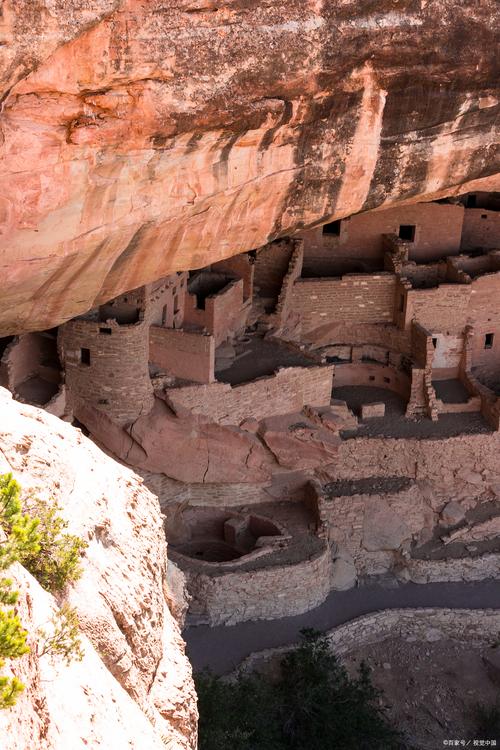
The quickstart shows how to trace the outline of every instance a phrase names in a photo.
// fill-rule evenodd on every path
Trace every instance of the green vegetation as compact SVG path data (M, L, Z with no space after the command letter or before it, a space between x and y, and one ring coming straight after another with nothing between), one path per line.
M82 552L86 545L77 537L63 532L68 524L58 515L59 507L54 503L43 503L37 498L32 498L26 513L20 499L20 487L10 474L0 475L0 575L16 562L23 564L39 581L42 586L50 591L59 591L68 583L75 580L81 573L79 561ZM0 576L0 669L5 666L6 659L17 659L28 652L27 634L14 608L20 594L12 588L12 579ZM60 611L53 620L51 636L41 632L45 642L39 655L48 653L62 655L66 660L82 658L76 613L64 604ZM0 709L13 706L24 687L17 677L0 676Z
M56 655L64 659L68 664L75 660L81 661L84 655L79 634L79 626L76 610L67 604L63 604L59 610L55 613L51 620L51 627L49 632L44 629L40 629L36 632L40 639L37 652L39 657L43 656L47 654Z
M281 660L279 680L270 680L256 674L239 676L236 682L228 682L204 672L196 678L200 717L199 730L200 750L309 750L398 750L405 747L401 734L391 727L379 704L380 693L371 683L368 668L363 663L357 677L351 679L338 659L330 650L327 637L306 629L302 634L302 643Z
M77 580L81 574L80 558L87 544L77 536L69 534L65 531L68 525L66 521L58 514L61 509L55 502L45 503L37 497L30 497L25 504L25 508L31 517L36 519L39 549L35 551L30 551L20 556L20 561L38 581L42 587L51 592L60 592L66 584Z

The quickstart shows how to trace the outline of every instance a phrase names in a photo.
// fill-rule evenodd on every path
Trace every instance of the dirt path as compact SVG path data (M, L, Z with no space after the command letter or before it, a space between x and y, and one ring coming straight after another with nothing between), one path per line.
M489 580L472 583L447 583L388 585L367 585L341 592L333 592L321 606L302 615L274 620L245 622L231 627L220 626L212 628L208 626L199 626L186 629L183 634L187 644L187 652L196 672L207 666L218 675L231 671L250 653L297 642L300 629L307 627L325 631L364 614L383 609L406 607L439 607L479 609L486 608L500 608L500 581Z

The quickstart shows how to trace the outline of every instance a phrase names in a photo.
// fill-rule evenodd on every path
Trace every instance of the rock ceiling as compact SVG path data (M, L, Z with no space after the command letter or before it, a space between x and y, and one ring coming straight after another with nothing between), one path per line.
M50 327L89 309L95 303L180 269L199 267L318 222L400 202L427 199L478 188L499 188L498 130L500 5L494 0L393 0L344 0L335 3L324 0L98 0L4 0L0 12L0 335Z

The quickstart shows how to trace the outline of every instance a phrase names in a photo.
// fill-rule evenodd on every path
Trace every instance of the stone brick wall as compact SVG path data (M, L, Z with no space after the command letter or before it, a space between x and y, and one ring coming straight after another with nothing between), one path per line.
M289 239L285 239L270 243L259 250L257 254L255 265L254 283L259 289L260 296L271 297L277 302L278 296L280 292L283 280L288 270L289 265L295 246L295 242Z
M73 319L59 328L59 343L61 358L65 366L68 405L78 417L78 402L82 400L102 411L118 424L126 424L133 421L141 414L146 413L152 408L154 397L148 369L149 351L148 322L142 322L132 325L122 325L110 320L105 323L82 319ZM90 364L85 363L82 350L88 350Z
M497 640L500 629L500 609L403 608L401 609L386 609L358 617L329 631L328 637L332 650L339 656L355 652L360 648L392 638L423 642L450 639L479 646L490 645ZM281 647L251 654L240 666L245 672L254 671L259 664L277 655L283 655L291 647Z
M405 572L406 578L416 583L442 582L446 581L457 582L464 581L468 582L485 580L490 578L495 579L500 578L500 554L486 554L475 558L466 558L439 560L425 560L409 558L406 562L406 568Z
M438 331L449 331L453 332L462 331L467 322L469 302L471 294L471 285L444 284L436 288L430 289L412 289L407 291L405 327L409 327L413 319L431 332Z
M472 283L472 291L469 308L469 319L473 326L473 333L471 355L472 353L472 367L479 367L483 369L486 375L490 372L495 378L500 366L500 273L494 273L475 279ZM493 341L491 348L485 348L485 335L493 332Z
M332 321L350 324L363 323L392 323L394 316L396 278L393 274L382 273L369 276L353 274L331 279L299 279L294 286L292 304L295 309L300 310L301 316L302 330L306 334Z
M391 390L397 393L407 400L410 395L410 379L407 374L393 367L373 363L359 362L355 362L351 364L338 364L335 366L334 379L334 387L348 386L366 386L377 387Z
M462 485L461 490L472 497L485 491L495 479L498 473L498 452L500 448L500 436L497 432L486 434L468 434L442 439L426 439L359 438L343 441L340 446L336 461L331 473L335 479L352 479L368 477L409 476L421 480L428 480L448 491L459 476ZM473 478L473 482L469 483L467 478Z
M243 253L212 264L211 268L215 272L224 273L243 280L243 294L244 300L251 299L253 292L254 274L255 266L254 259L247 253Z
M326 547L323 551L307 559L288 565L264 567L260 569L209 575L205 573L197 573L182 566L187 579L189 592L192 597L190 604L190 618L197 624L205 623L214 626L223 624L231 625L248 620L271 619L301 614L321 604L330 592L332 569L332 559L330 549Z
M149 361L158 365L168 373L182 379L203 383L210 383L214 380L215 341L213 336L200 334L182 330L151 326L149 333Z
M244 280L238 279L230 282L219 292L205 298L205 309L198 309L196 305L196 295L187 293L185 301L185 313L184 317L186 324L196 327L213 335L216 347L232 335L244 325L245 314L247 313L249 302L245 303L243 299Z
M437 260L446 255L458 254L460 248L464 210L463 206L432 203L421 203L416 205L400 206L393 209L371 212L355 216L341 222L340 236L324 235L321 227L302 233L305 244L305 264L310 263L314 258L321 259L331 257L333 253L339 258L350 260L363 259L378 260L381 264L383 256L383 234L399 234L399 225L416 225L415 241L410 244L410 259L422 262Z
M270 323L281 336L285 335L300 323L301 316L301 312L294 307L294 284L300 276L302 271L303 257L303 241L295 241L294 248L287 271L284 278L276 307L275 312L270 318Z
M325 323L324 329L302 336L303 340L318 348L325 344L331 345L335 344L352 346L353 345L363 345L368 343L385 349L389 352L396 352L407 356L411 355L411 336L409 330L402 330L391 324L358 324L346 322L331 322L329 326Z
M315 366L308 368L283 368L273 376L259 379L253 382L233 387L224 383L217 383L201 386L190 386L167 389L166 395L173 407L182 406L222 424L238 424L248 418L262 419L270 416L298 411L305 405L323 406L330 404L333 374L333 366Z
M464 216L461 249L465 251L480 247L486 249L500 249L500 212L479 208L466 208Z

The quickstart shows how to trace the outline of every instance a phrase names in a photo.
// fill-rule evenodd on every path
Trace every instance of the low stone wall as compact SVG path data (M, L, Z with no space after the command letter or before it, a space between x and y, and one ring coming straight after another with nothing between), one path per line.
M189 614L192 624L231 625L248 620L271 619L301 614L310 610L322 603L330 593L332 573L332 558L330 549L326 546L320 553L294 564L263 567L255 570L229 572L222 574L215 572L211 575L196 572L188 567L183 567L189 593L192 598L190 603Z
M150 361L162 367L166 372L179 378L204 383L210 383L214 381L215 342L213 336L181 330L165 328L156 326L151 326L149 334L150 350L149 357Z
M400 370L379 364L360 362L358 362L336 365L334 377L334 387L351 386L360 386L377 387L387 389L396 392L406 400L410 397L411 387L411 382L409 376Z
M478 581L489 578L500 579L500 554L487 554L474 558L466 558L439 560L407 559L404 571L404 578L415 583L445 582Z
M356 618L329 631L328 637L332 650L339 656L353 652L364 646L384 641L389 638L401 638L408 641L433 642L446 638L474 645L490 645L492 641L496 640L500 631L500 609L490 609L407 608L403 609L386 609ZM242 662L240 669L246 672L254 671L265 661L291 650L292 645L254 653Z
M324 406L330 404L333 374L333 366L317 366L308 368L295 367L282 369L272 376L259 379L249 383L233 387L224 383L217 383L201 386L190 386L167 389L166 395L173 408L182 407L203 415L215 422L223 424L239 424L244 420L250 418L261 419L272 416L300 411L305 405Z

